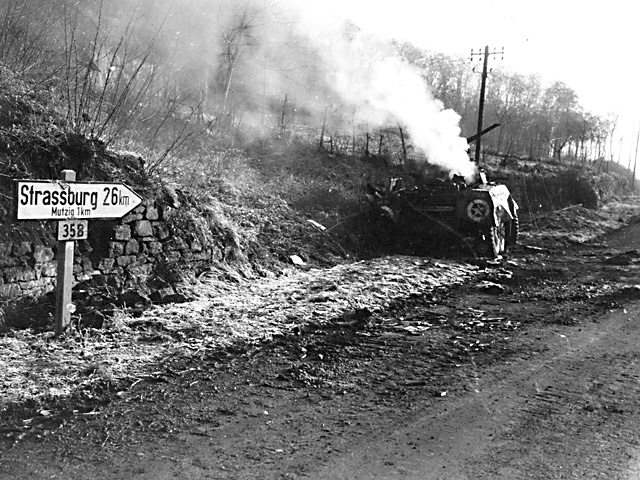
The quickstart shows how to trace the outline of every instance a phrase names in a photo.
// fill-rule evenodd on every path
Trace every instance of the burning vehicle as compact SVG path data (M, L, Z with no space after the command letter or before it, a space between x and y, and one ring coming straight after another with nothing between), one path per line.
M464 177L454 174L450 179L434 178L428 174L413 174L413 183L401 178L391 178L388 187L382 190L367 184L367 197L378 213L392 222L394 231L399 232L413 244L420 245L422 249L434 244L438 238L447 242L457 240L471 249L475 255L494 258L499 256L516 243L519 229L518 205L506 185L488 182L484 171L480 170L475 179L468 183ZM475 140L475 136L467 139L468 144Z

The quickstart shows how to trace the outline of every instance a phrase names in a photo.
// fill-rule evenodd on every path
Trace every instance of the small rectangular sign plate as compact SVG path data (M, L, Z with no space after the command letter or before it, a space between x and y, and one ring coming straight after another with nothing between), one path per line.
M88 238L88 220L65 220L58 222L58 233L57 237L58 241L66 241L83 240Z

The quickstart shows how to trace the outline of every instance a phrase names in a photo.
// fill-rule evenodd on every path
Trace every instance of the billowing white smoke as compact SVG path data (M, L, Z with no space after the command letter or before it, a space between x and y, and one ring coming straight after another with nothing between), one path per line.
M325 48L327 64L332 66L329 73L334 79L330 82L346 103L350 104L361 124L376 127L397 124L407 131L414 147L424 153L428 162L438 165L451 172L463 175L469 180L475 175L477 169L466 153L467 145L466 139L462 137L459 125L460 116L452 110L443 108L443 104L432 96L418 69L404 62L390 50L389 45L359 32L351 32L349 38L337 43L332 41L329 48Z
M452 110L444 109L442 103L432 97L418 71L395 57L387 57L376 61L366 69L353 69L354 63L335 72L336 79L335 86L348 102L353 104L362 120L366 119L381 126L395 121L409 132L411 141L416 148L424 152L429 162L443 167L451 171L469 178L475 174L476 168L474 163L470 161L466 153L467 144L466 139L460 136L459 115Z
M209 104L209 108L226 108L231 96L244 123L271 125L265 119L265 112L274 117L277 111L285 112L288 101L301 107L300 121L318 125L329 108L333 108L333 128L344 131L351 126L356 133L383 127L400 126L409 136L411 145L424 153L429 162L471 179L476 169L466 154L466 140L460 136L459 117L454 111L444 109L442 103L433 98L419 70L401 60L390 42L364 32L354 25L331 16L323 2L301 0L135 0L132 5L136 6L142 1L163 20L168 10L165 29L170 34L160 42L168 52L175 51L168 70L175 72L180 89ZM218 97L209 98L210 89L217 83ZM281 106L276 111L268 102L279 102ZM114 2L119 8L128 2ZM302 118L302 110L306 111L308 118Z

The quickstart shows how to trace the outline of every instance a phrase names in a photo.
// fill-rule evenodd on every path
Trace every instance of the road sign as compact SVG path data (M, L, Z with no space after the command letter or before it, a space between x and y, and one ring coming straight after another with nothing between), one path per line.
M125 185L116 183L90 183L76 182L76 171L65 169L60 172L60 181L17 181L17 220L58 220L58 236L56 295L55 330L56 335L61 335L70 324L71 314L76 310L72 300L72 292L74 257L74 241L88 238L88 219L113 219L122 217L142 203L142 198Z
M17 220L58 220L81 219L109 219L120 218L142 203L142 198L124 184L112 183L93 183L54 181L18 181L17 200Z
M66 220L58 222L58 228L57 241L65 241L84 240L88 238L88 220Z

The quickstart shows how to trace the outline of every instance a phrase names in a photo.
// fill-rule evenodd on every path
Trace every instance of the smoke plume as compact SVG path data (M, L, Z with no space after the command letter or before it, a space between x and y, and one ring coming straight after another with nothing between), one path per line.
M297 0L137 0L133 3L119 2L112 4L88 0L88 5L94 4L93 16L100 5L111 5L108 17L112 19L127 18L124 12L127 4L136 11L136 41L142 41L145 36L155 41L154 62L163 63L164 68L157 68L165 85L171 86L176 97L202 112L200 118L226 116L236 124L263 134L286 127L285 120L316 129L328 118L335 130L363 133L381 128L400 126L408 134L410 143L432 163L470 178L475 172L475 164L467 159L466 140L460 136L459 117L454 111L444 109L442 103L433 98L419 70L401 60L391 43L362 30L352 23L325 15L319 3Z
M303 26L305 31L319 33L308 38L318 46L325 64L330 67L326 70L328 82L348 107L346 114L355 113L356 120L362 127L377 128L399 125L409 134L411 142L415 148L425 154L428 162L469 178L475 175L477 168L467 155L467 141L461 135L460 116L452 110L444 108L443 104L432 96L425 81L417 68L401 60L392 44L369 32L364 32L350 22L327 18L322 22L317 19L321 17L318 11L301 10L302 15L298 23Z

